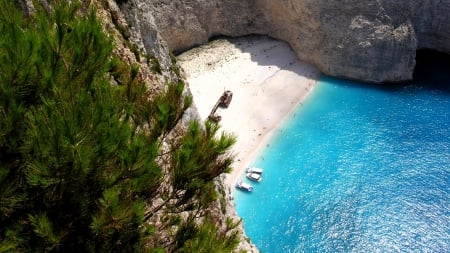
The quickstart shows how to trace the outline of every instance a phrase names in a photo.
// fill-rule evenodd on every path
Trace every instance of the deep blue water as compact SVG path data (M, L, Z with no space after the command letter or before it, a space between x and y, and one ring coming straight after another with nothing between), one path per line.
M438 85L431 85L420 80L407 85L393 85L389 88L352 82L323 76L314 91L281 128L253 164L265 169L262 182L252 184L256 187L253 193L234 192L238 213L243 219L247 234L262 252L450 252L450 91Z

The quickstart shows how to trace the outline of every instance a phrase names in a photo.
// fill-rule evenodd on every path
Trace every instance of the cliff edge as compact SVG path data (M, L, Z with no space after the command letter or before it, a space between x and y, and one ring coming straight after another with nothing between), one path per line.
M450 0L410 0L406 1L392 0L345 0L341 1L319 0L290 0L280 1L262 0L256 1L244 0L207 0L185 1L157 0L128 0L120 5L133 34L145 50L153 51L156 43L162 43L173 51L181 51L204 43L214 36L239 36L251 34L262 34L288 42L299 58L318 67L323 73L334 76L370 82L397 82L411 79L415 64L416 49L432 49L450 54Z

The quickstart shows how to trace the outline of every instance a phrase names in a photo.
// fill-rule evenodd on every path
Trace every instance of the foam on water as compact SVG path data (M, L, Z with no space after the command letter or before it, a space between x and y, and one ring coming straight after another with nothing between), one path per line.
M262 182L253 184L255 188L253 193L234 192L238 214L243 217L246 233L262 252L450 252L450 93L442 89L424 87L419 83L382 88L377 86L359 84L324 76L307 100L280 129L270 144L261 153L254 164L265 169Z

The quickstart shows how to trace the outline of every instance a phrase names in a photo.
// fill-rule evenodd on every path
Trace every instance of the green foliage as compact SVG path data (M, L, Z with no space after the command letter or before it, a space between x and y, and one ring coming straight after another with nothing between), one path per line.
M178 65L176 56L171 52L169 54L171 61L170 71L174 74L180 79L182 78L180 69Z
M140 53L139 49L137 45L133 43L128 43L127 42L128 46L135 56L137 62L140 62Z
M182 146L175 152L174 157L175 157L173 166L174 170L173 184L175 189L195 190L205 182L209 182L222 173L229 171L229 167L232 162L232 157L226 155L229 148L235 143L236 139L232 136L222 133L219 138L213 138L219 129L219 125L209 122L206 123L204 131L198 122L192 122L189 126L188 132L182 139Z
M153 140L160 136L165 137L178 123L181 119L186 109L192 105L192 97L188 96L185 96L184 99L180 99L182 96L184 89L184 83L180 82L176 83L168 83L166 92L158 95L154 100L154 104L150 113L154 117L152 125Z
M36 4L36 13L26 19L10 0L0 0L0 112L0 252L131 252L140 251L161 252L164 245L152 244L155 248L147 248L148 243L160 228L148 222L154 213L148 209L154 196L167 196L166 202L157 209L172 208L172 203L180 203L179 211L206 208L217 197L212 180L220 174L227 171L232 159L226 153L235 139L226 135L216 138L218 125L207 124L204 129L195 121L165 157L168 162L166 170L160 169L163 146L166 138L178 124L187 108L192 104L192 98L183 94L184 84L180 82L167 84L166 90L150 99L146 86L137 82L138 66L129 66L117 58L112 57L113 43L103 32L94 10L75 1L56 1L50 10ZM203 230L215 231L211 224L206 227L194 225L195 233L185 239L198 249L202 243ZM167 219L173 226L187 224L177 217ZM161 187L166 173L173 186Z
M216 123L206 122L204 130L197 121L193 121L189 125L188 131L182 137L179 145L172 155L171 166L171 183L173 188L172 197L169 197L167 201L172 200L176 195L176 200L173 204L173 210L184 211L189 210L199 212L207 208L218 196L213 180L221 174L229 171L233 158L228 152L230 148L236 141L236 137L223 133L217 138L219 127Z
M148 60L151 67L152 72L158 74L162 74L162 71L161 66L159 60L155 57L149 57L149 59Z
M58 246L63 236L62 234L58 233L58 235L55 233L53 224L49 219L46 214L41 214L37 215L29 215L28 219L32 227L35 234L42 239L40 243L39 247L44 249L46 251L50 251Z
M92 10L80 16L80 4L63 1L54 6L54 11L48 13L42 6L37 6L37 12L28 22L22 19L22 15L9 1L1 0L1 30L4 35L0 40L1 73L0 86L2 127L1 136L0 200L2 204L0 219L0 247L6 249L10 247L28 249L25 251L119 251L142 246L143 237L147 232L144 226L145 200L151 197L160 182L161 172L155 161L158 151L156 144L147 143L146 133L136 133L137 127L128 122L133 114L132 107L140 90L134 79L138 69L131 70L115 59L111 60L112 42L104 33ZM109 70L122 80L121 86L111 86L106 74ZM13 240L10 235L20 235L21 240Z
M131 36L131 34L128 27L125 26L120 24L117 22L113 23L115 24L116 28L125 40L128 41Z
M235 223L230 220L227 220L227 226L225 231L219 231L210 218L207 217L201 224L189 223L184 225L177 233L177 240L178 246L176 252L187 252L209 253L209 252L222 253L232 252L239 242L240 239L238 231L231 231L240 223Z

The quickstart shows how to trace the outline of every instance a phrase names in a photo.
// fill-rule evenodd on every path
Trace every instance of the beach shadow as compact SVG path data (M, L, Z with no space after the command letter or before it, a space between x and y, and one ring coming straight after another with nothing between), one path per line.
M221 39L225 39L234 45L241 52L250 54L251 60L261 66L274 66L282 70L289 70L300 76L303 76L317 81L320 72L312 65L302 61L298 58L295 52L291 48L289 44L283 41L266 36L260 35L248 35L241 37L233 38L225 37L221 37ZM275 55L282 55L285 57L271 57Z

